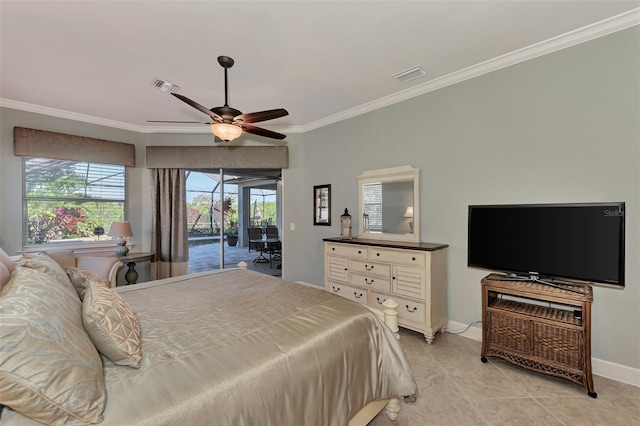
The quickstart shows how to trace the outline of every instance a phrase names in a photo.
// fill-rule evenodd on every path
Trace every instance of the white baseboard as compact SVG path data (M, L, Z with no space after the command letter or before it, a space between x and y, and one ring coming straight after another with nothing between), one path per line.
M640 388L640 369L635 368L592 357L592 364L593 374L635 386ZM458 335L482 342L482 328L473 326ZM446 331L458 334L457 332L467 329L468 324L461 323L453 321L448 321Z
M303 281L295 281L296 283L310 287L312 287L318 289L318 288L322 289L323 287L315 285L311 283Z
M482 341L482 329L476 326L472 326L467 329L468 325L469 324L465 324L449 320L446 327L446 331L455 334L475 340ZM467 330L463 332L466 328Z

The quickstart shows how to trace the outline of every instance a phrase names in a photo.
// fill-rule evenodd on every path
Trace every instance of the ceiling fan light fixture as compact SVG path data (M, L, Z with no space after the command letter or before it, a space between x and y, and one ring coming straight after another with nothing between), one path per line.
M212 123L211 126L211 130L213 134L226 142L228 142L238 138L242 133L242 129L235 125L227 123Z

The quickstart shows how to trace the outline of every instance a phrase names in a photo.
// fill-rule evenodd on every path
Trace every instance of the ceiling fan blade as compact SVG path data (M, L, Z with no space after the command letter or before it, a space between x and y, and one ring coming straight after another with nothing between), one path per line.
M265 121L285 116L289 114L285 109L279 108L281 109L276 109L258 112L248 113L239 115L235 117L234 116L234 120L240 120L244 123L251 123Z
M241 124L240 126L245 132L253 134L270 138L277 139L281 140L286 138L286 135L269 130L248 124Z
M188 98L182 95L174 93L171 94L186 103L202 112L208 115L212 118L217 121L222 121L222 117L203 106Z
M212 124L208 122L194 121L182 121L162 120L147 120L148 123L186 123L205 124Z

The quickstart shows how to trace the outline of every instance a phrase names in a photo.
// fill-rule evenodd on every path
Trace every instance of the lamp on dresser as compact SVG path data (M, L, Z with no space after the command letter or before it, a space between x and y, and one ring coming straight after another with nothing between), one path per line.
M120 256L126 256L130 249L126 245L127 241L126 237L133 236L132 231L130 225L128 221L124 221L120 222L112 222L108 235L111 236L116 237L116 241L117 245L115 253Z
M413 206L408 206L405 211L404 216L405 218L409 218L408 223L409 221L410 233L413 233L413 217L414 215L413 210Z

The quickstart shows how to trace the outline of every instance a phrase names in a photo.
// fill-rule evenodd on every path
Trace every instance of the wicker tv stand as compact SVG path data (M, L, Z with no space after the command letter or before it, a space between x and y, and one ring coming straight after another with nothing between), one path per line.
M530 281L517 281L498 274L492 274L482 279L482 310L483 334L481 360L487 363L487 356L494 356L528 369L570 380L586 388L589 396L596 398L592 375L590 339L591 327L591 304L594 298L591 286L566 285L562 289ZM562 306L559 308L530 303L535 301ZM504 296L516 296L516 300L501 297Z

